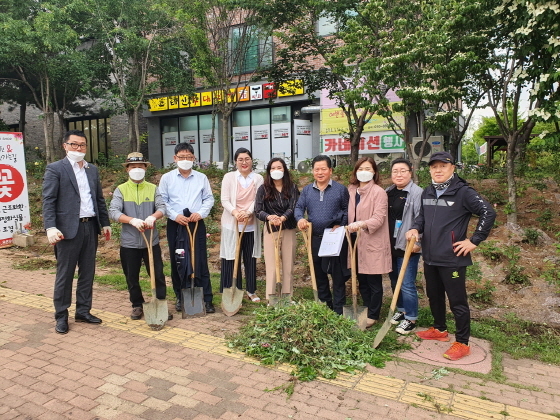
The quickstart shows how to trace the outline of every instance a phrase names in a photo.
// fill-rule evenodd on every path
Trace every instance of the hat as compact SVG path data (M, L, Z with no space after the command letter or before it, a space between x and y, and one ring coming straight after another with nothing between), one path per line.
M138 152L133 152L129 154L128 155L124 163L121 164L125 167L132 163L141 163L146 165L146 167L150 165L151 163L145 159L142 153Z
M429 161L429 165L436 161L441 161L441 162L454 164L454 160L451 154L447 152L443 151L444 152L437 152L432 154Z

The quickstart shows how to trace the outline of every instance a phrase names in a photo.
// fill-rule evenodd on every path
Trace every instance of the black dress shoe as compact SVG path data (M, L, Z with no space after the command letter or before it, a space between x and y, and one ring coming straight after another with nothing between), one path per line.
M205 302L205 307L206 313L215 313L215 308L212 302Z
M181 300L178 298L177 298L175 307L177 312L182 312L182 307Z
M68 322L67 318L60 318L56 320L56 324L55 329L56 333L61 334L67 334L69 330Z
M103 322L101 319L91 314L84 315L80 315L76 314L75 317L75 321L78 322L83 322L95 324L99 324Z
M168 316L168 320L173 320L173 314L170 313Z

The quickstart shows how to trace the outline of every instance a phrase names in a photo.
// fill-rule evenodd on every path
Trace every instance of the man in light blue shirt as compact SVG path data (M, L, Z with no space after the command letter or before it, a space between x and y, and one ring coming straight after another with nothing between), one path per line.
M194 268L199 287L203 288L206 313L214 313L215 309L212 301L213 297L207 260L206 229L204 220L209 214L214 203L214 199L209 181L206 175L192 169L195 156L193 147L187 143L179 143L175 148L174 160L178 168L163 175L160 181L159 190L166 205L166 214L168 218L167 229L167 238L169 247L172 273L172 281L174 290L177 297L176 306L177 311L181 311L181 290L184 286L183 281L179 274L175 257L175 251L177 247L177 239L182 235L186 235L186 225L194 233L195 222L199 222L195 238L195 259ZM186 248L184 252L190 252Z

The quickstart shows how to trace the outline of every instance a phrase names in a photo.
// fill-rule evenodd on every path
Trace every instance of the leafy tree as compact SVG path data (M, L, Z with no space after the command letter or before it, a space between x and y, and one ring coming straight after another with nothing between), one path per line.
M230 136L229 120L239 102L237 96L238 89L247 87L249 83L258 73L263 64L271 60L272 56L271 38L266 27L254 25L255 10L251 8L244 8L242 4L229 0L201 0L185 2L185 0L168 0L167 5L183 30L185 36L189 41L186 46L190 57L190 66L204 87L215 89L213 100L213 133L216 113L220 114L222 129L223 155L223 169L227 170L230 160Z
M140 133L138 119L142 108L146 101L146 96L163 89L178 92L192 91L192 76L188 66L188 57L184 50L184 41L175 24L161 8L157 0L84 0L83 9L87 14L88 30L98 46L102 46L104 50L103 57L110 68L110 78L108 82L109 99L117 112L124 111L128 118L128 137L130 150L140 150Z
M507 143L507 176L508 190L507 221L511 224L517 224L517 208L515 171L516 161L521 151L527 143L537 121L555 122L560 119L560 9L557 3L538 0L503 0L495 10L495 16L498 24L495 36L497 47L493 52L494 62L480 81L487 94L488 103L494 113L500 131ZM523 95L526 90L529 94L529 101L525 104ZM507 112L509 106L513 107L511 115ZM520 111L524 111L525 118L520 118Z
M90 71L91 58L86 50L79 50L78 46L82 43L80 35L75 29L77 25L71 0L54 0L50 3L29 1L15 2L17 1L3 3L0 21L0 35L3 41L0 50L0 79L14 88L26 87L33 102L43 113L43 127L45 139L46 158L48 162L55 160L60 149L59 144L55 141L54 128L55 113L64 114L71 103L88 91L92 77Z

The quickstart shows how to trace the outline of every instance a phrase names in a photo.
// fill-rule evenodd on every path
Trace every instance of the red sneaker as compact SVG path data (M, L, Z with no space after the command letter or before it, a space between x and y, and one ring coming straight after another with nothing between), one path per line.
M438 330L433 327L431 327L427 330L418 332L415 334L420 338L426 340L434 340L446 342L450 340L448 336L448 332L447 331L443 331L443 332Z
M454 342L450 348L443 354L444 357L453 361L458 360L470 354L470 347L462 343Z

